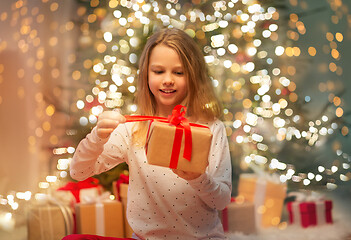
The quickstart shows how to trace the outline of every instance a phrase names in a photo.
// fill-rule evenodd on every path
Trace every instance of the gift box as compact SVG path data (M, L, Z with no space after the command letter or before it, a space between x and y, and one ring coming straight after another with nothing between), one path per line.
M99 180L91 177L82 181L76 182L69 182L64 186L57 189L57 191L65 191L70 192L73 196L74 198L76 203L79 203L85 196L94 198L101 194L102 190L102 186L100 185L99 184Z
M254 203L255 207L256 217L256 227L265 227L276 226L280 223L284 202L286 195L286 184L279 181L270 176L260 177L254 174L241 174L239 178L238 195L248 201Z
M183 129L166 122L153 121L150 126L146 149L147 153L147 159L149 164L187 171L200 173L204 173L208 164L208 157L212 138L212 134L208 128L202 125L196 126L191 126L191 139L192 143L191 152L191 157L190 161L184 157L186 138L183 133Z
M121 174L118 180L113 182L112 186L113 192L116 198L122 202L123 210L124 227L125 237L131 238L133 233L133 231L128 222L126 214L127 212L127 197L129 184L129 177L125 175Z
M28 240L61 240L65 236L73 233L74 223L73 218L73 214L70 207L61 204L55 201L48 200L44 202L37 202L32 205L29 209L27 215L27 222Z
M212 134L207 126L193 123L190 123L187 118L185 118L186 107L181 105L176 105L172 111L172 115L169 115L168 118L163 117L151 116L125 115L126 122L145 121L151 120L148 131L146 143L145 147L148 163L151 164L170 168L199 173L204 173L208 164L208 156L212 138Z
M295 225L299 225L305 228L311 226L327 224L333 224L332 215L332 201L328 200L317 200L319 201L300 202L296 201L287 203L287 207L289 214L289 222Z
M119 201L99 201L96 203L82 203L76 204L76 212L77 230L79 234L90 234L102 236L122 238L124 237L124 231L123 212L122 203Z
M256 234L255 212L255 208L254 204L243 199L238 198L234 199L233 197L231 202L224 210L220 211L220 215L224 231L225 232L232 232L232 233L236 232L246 234Z

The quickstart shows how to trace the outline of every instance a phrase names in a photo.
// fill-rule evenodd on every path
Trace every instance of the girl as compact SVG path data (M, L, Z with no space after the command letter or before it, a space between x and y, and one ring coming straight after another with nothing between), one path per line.
M133 237L139 239L225 239L223 228L217 210L222 210L230 202L231 194L231 162L225 128L222 122L218 120L221 110L215 96L203 56L195 41L184 32L176 29L165 29L156 33L149 38L140 59L137 99L138 108L141 115L150 115L166 117L171 114L174 107L180 103L188 108L187 117L191 122L207 123L213 135L211 147L208 159L210 164L204 174L186 172L147 164L144 146L148 122L126 123L123 115L115 111L105 111L99 117L97 125L87 137L81 141L77 148L71 164L70 175L77 180L82 180L110 169L123 162L128 162L130 180L128 194L127 215L129 223L134 232Z

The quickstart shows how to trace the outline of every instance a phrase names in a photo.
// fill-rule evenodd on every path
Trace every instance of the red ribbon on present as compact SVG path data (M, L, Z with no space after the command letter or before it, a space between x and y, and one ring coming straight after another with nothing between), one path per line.
M228 232L229 228L228 215L228 211L227 206L226 208L222 210L222 223L224 232ZM235 198L233 197L231 197L231 203L234 202L235 202Z
M124 174L120 174L119 178L116 182L117 197L119 201L121 200L120 193L120 185L123 184L129 184L129 176Z
M77 203L81 202L80 201L79 194L81 189L91 188L95 188L98 187L99 180L95 178L90 177L82 181L76 182L69 182L64 186L57 189L57 190L61 190L70 191L73 195L75 198Z
M183 157L189 161L191 161L192 151L192 141L191 126L197 127L208 128L207 126L202 125L189 122L187 118L184 117L186 112L186 107L181 105L176 105L172 111L172 115L169 115L168 118L163 117L147 116L128 115L124 116L126 118L126 122L145 121L149 120L154 121L158 121L173 124L176 128L175 135L174 137L171 158L169 167L174 169L177 168L180 151L182 141L183 131L184 130L185 141ZM150 127L147 134L148 139Z

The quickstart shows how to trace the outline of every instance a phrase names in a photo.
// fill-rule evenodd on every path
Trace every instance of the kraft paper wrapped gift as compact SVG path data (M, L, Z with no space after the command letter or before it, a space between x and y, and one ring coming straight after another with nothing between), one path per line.
M65 236L73 233L74 223L73 214L70 207L61 204L54 201L48 201L44 202L37 202L31 206L27 214L27 220L28 240L61 240Z
M256 232L255 213L255 209L254 204L243 199L237 198L232 198L232 202L223 210L220 213L224 231L229 232L235 233L234 232L246 234L255 234Z
M77 230L79 234L90 234L102 236L111 237L124 238L124 231L123 212L122 203L119 201L101 201L103 202L91 203L82 203L76 204L76 210Z
M128 222L126 214L127 212L127 200L128 188L129 184L125 183L121 183L117 185L118 181L114 181L112 185L113 189L113 192L117 199L120 199L122 203L123 208L123 212L124 226L125 237L131 238L133 233L133 231Z
M256 218L256 227L265 227L276 226L280 223L284 202L286 195L286 191L287 187L285 183L281 183L279 180L267 175L258 177L256 174L241 174L239 178L238 195L246 200L255 204Z
M183 153L184 153L185 139L186 137L183 130L167 122L153 121L150 127L147 143L147 158L149 164L172 168L187 171L200 173L204 173L208 164L208 157L212 138L212 134L208 127L204 126L200 127L196 126L191 126L191 138L192 142L191 153L191 159L190 161L184 158ZM180 136L180 140L176 139Z
M305 228L312 226L327 224L333 224L332 215L332 201L328 200L318 200L316 201L306 201L302 202L296 201L287 203L287 207L289 214L289 222L295 225L299 225Z

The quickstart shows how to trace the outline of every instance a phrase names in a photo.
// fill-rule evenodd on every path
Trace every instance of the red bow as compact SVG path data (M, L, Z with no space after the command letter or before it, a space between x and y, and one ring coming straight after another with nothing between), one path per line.
M94 188L98 187L99 180L91 177L82 181L76 182L69 182L64 186L57 189L58 190L62 190L71 191L76 200L77 204L78 203L80 202L79 193L81 189L90 188Z

